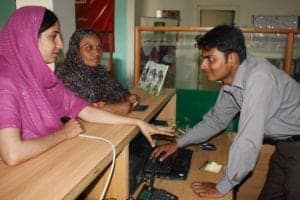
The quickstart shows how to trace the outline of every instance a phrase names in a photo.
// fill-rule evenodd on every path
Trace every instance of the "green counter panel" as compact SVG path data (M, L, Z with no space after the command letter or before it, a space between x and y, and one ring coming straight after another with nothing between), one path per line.
M188 127L190 128L203 119L203 115L207 112L213 107L217 99L219 91L215 90L197 90L181 89L177 89L176 92L176 124L178 128L185 129ZM237 131L239 117L237 115L229 125L226 130L229 131Z

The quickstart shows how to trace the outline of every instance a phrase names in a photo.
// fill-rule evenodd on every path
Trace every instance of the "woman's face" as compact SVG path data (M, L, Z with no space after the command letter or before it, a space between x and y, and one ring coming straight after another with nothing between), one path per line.
M82 59L85 65L92 67L96 67L98 65L102 55L102 45L100 40L98 36L96 35L87 35L83 37L79 45L79 52Z
M59 52L63 47L63 43L60 34L60 26L58 22L55 23L55 24L40 34L39 38L38 39L38 47L42 56L44 60L47 64L54 63L56 58L59 53Z

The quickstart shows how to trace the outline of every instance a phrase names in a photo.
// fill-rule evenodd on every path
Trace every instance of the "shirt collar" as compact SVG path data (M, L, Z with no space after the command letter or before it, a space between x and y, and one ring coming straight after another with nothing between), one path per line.
M246 78L248 71L247 69L248 63L249 62L248 59L245 59L240 66L239 66L234 78L233 82L231 86L227 85L224 85L224 90L229 92L230 91L234 88L236 87L242 89L244 88L244 81Z

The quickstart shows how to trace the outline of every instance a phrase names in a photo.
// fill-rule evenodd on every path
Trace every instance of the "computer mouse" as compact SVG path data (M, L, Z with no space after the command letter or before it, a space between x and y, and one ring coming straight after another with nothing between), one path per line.
M214 144L210 143L202 143L200 146L202 150L207 150L212 151L216 150L216 146Z

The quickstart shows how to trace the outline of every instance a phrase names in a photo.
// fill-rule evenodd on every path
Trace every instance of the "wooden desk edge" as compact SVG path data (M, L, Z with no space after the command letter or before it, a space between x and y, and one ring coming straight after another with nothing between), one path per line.
M102 173L105 168L108 167L111 162L111 156L110 158L108 154L105 159L105 164L101 163L94 167L93 171L86 175L84 179L79 183L72 190L68 192L64 198L65 199L72 199L79 195L87 186L89 184L93 181L95 177ZM150 115L146 116L143 120L148 121L152 119L169 101L175 94L175 89L167 88L166 88L162 90L162 95L167 95L159 105L159 106L154 109L150 114ZM116 152L117 156L116 157L120 156L119 155L122 151L136 135L139 131L139 127L135 127L121 143L117 146L116 147ZM135 88L131 90L131 92L137 94L150 95L144 91L143 90L138 88ZM142 102L143 104L143 98L142 100L141 104ZM129 116L130 118L130 113Z

